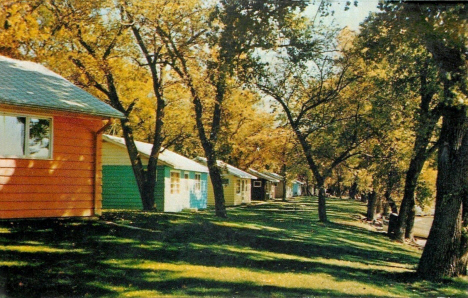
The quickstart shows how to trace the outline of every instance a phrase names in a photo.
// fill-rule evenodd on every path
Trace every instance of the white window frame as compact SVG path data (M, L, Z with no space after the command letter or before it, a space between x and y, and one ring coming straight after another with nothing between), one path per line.
M24 155L19 156L15 155L1 155L0 153L0 158L28 159L45 160L53 160L53 141L54 137L53 136L54 129L53 117L49 116L29 114L14 113L6 112L0 112L0 116L17 117L21 117L25 118L24 139ZM48 120L50 124L49 125L50 136L49 141L49 154L47 158L40 157L30 156L30 149L28 143L30 135L30 127L31 119Z
M181 177L181 173L178 171L171 171L170 174L170 194L180 194L181 192L180 186L181 187L180 183ZM172 176L173 174L177 174L178 176L178 180L177 182L173 182Z
M196 193L201 192L201 173L195 173L195 182L194 189Z
M255 180L254 181L253 186L256 187L261 187L262 185L261 181Z
M184 173L184 180L185 186L185 190L188 191L190 190L190 177L189 173Z
M240 194L241 192L241 179L236 179L236 194Z

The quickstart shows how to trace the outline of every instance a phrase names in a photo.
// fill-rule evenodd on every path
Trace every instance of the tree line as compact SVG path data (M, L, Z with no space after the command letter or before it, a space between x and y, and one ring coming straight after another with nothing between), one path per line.
M371 14L362 24L359 32L324 25L320 18L331 9L322 0L313 19L304 12L310 3L303 1L245 0L191 1L165 0L154 1L76 0L36 0L27 2L7 1L0 4L0 53L12 57L29 59L41 62L122 112L127 117L112 125L111 131L124 136L145 211L153 209L156 168L161 147L170 147L189 156L202 155L206 157L215 196L216 216L226 217L221 171L215 160L222 159L242 168L254 167L302 177L318 188L319 220L327 223L327 186L342 194L345 188L353 198L360 190L379 194L399 214L393 236L397 240L411 239L416 205L427 205L435 191L435 212L434 223L418 268L420 276L436 279L466 274L468 241L466 234L468 145L466 112L467 108L467 6L459 3L381 3L379 12ZM135 139L150 141L154 145L147 166L143 165L135 145Z

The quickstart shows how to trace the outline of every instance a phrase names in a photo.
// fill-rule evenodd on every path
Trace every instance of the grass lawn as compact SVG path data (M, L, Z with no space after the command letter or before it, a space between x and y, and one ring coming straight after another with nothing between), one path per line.
M99 221L81 220L0 221L0 296L17 297L86 297L223 296L257 297L350 296L369 297L468 296L468 279L457 279L439 283L419 281L414 277L414 271L421 253L417 248L393 242L370 227L356 220L355 215L365 212L365 207L358 202L332 199L328 201L328 213L331 223L325 224L318 223L316 198L302 198L288 203L274 202L228 209L229 218L225 220L215 218L212 211L172 214L133 212L105 212Z

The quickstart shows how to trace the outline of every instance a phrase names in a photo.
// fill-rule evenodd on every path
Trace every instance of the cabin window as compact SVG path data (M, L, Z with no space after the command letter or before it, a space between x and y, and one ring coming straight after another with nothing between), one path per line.
M180 173L178 172L171 172L170 175L170 193L173 194L179 194L180 192Z
M50 118L44 118L29 116L8 115L0 114L0 156L7 157L42 159L51 159L52 121Z
M261 183L262 185L261 181L254 181L254 187L261 187Z
M185 173L184 176L185 187L186 191L189 191L190 189L190 185L189 174L187 173Z
M201 190L201 174L197 173L195 175L195 190L196 192L200 192Z
M236 181L236 193L239 194L240 194L241 190L241 182L238 178Z

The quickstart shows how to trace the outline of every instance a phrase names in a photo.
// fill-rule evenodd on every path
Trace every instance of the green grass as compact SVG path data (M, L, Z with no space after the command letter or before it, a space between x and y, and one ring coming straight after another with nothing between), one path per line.
M414 247L390 241L387 237L354 218L366 210L359 202L330 199L328 203L330 223L324 224L318 222L316 198L302 198L290 203L274 202L228 209L229 218L225 220L214 217L212 211L172 214L133 212L106 212L99 221L63 220L7 221L0 223L0 296L17 297L147 297L162 296L297 297L314 296L369 297L468 296L468 279L463 278L434 283L418 280L414 274L421 251Z

